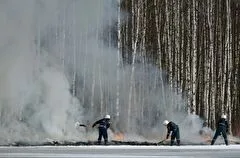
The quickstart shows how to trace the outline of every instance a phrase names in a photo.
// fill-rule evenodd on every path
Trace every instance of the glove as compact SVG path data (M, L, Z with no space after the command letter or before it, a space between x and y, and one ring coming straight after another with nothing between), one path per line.
M75 123L75 127L76 129L79 125L80 127L80 123L78 122Z
M169 135L167 135L166 138L167 140L169 137Z

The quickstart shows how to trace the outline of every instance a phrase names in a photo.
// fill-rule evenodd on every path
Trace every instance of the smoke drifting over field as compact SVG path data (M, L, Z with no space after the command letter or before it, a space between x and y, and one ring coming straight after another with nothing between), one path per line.
M0 129L0 144L6 144L18 141L25 141L38 142L50 139L63 140L79 140L94 139L98 136L94 133L87 138L83 130L74 128L75 121L92 122L108 113L112 116L115 129L126 133L126 139L149 139L154 140L162 138L165 128L161 125L164 119L172 120L181 125L186 116L185 109L185 104L180 95L170 90L164 78L165 74L152 65L146 65L136 64L134 76L135 85L131 107L129 107L129 93L131 70L131 66L125 66L117 67L117 51L114 47L114 36L106 30L116 24L117 18L117 2L111 0L99 1L92 0L78 1L70 0L66 1L62 0L1 0L0 5L0 94ZM119 84L119 110L116 109L117 84ZM103 40L106 36L111 39L107 45ZM116 77L117 71L119 69L119 83ZM182 128L182 133L187 132ZM130 108L131 113L127 114Z

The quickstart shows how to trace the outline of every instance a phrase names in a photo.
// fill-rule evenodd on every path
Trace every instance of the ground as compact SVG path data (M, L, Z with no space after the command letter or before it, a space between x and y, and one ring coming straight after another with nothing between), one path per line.
M239 158L240 152L240 145L231 145L227 146L223 145L213 145L215 146L207 145L201 145L169 146L137 146L127 145L103 146L89 145L87 146L38 146L16 147L8 146L0 147L0 158L5 158L7 157L11 158L15 157L20 158L26 158L30 157L34 158L39 157L65 158L75 157L84 158L82 157L89 158L95 157L100 158L203 158L201 157L208 158Z

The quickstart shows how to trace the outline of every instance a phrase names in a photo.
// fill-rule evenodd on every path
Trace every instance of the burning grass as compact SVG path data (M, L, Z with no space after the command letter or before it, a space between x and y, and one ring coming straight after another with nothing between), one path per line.
M52 141L40 143L24 142L19 141L11 144L10 144L4 146L70 146L82 146L95 145L99 145L97 142L98 141L85 141L87 142L81 141L76 142L70 141ZM169 140L161 142L161 143L152 142L144 141L143 142L139 141L126 141L112 140L106 145L124 145L145 146L153 146L164 145L168 145L170 144ZM181 142L181 145L210 145L210 140L207 140L204 142L195 143L184 141ZM240 144L239 138L238 140L230 140L230 144ZM100 145L104 145L103 143ZM224 142L221 143L224 144Z

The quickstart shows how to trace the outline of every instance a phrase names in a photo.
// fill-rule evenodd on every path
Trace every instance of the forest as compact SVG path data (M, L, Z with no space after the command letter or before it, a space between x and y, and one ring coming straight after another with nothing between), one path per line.
M165 72L164 81L170 85L171 89L180 94L187 104L187 110L189 113L194 112L202 118L207 120L209 126L214 129L216 122L222 113L226 113L230 122L231 130L233 135L240 136L240 122L239 118L240 114L240 16L240 1L236 0L122 0L119 9L118 20L114 34L117 38L115 45L119 48L119 52L125 65L148 64L154 64L161 70Z

